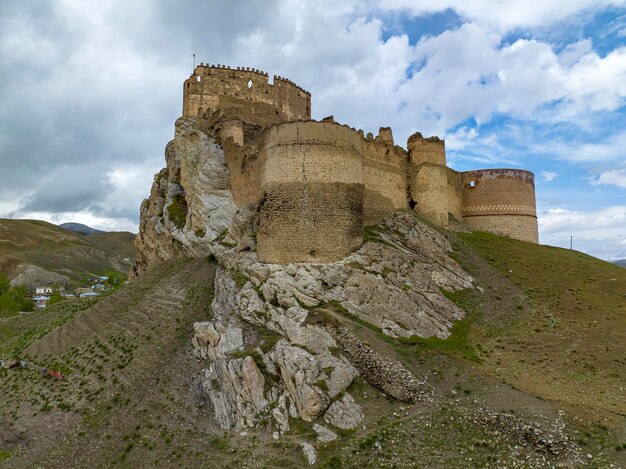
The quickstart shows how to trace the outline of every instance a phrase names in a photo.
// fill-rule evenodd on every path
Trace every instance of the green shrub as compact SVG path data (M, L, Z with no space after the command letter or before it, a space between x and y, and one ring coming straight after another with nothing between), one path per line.
M56 291L58 292L54 292L47 302L47 305L52 305L66 300L60 293L60 292Z
M168 211L169 219L174 223L177 228L182 229L186 223L186 219L188 211L187 203L183 195L175 195L172 202L167 209Z

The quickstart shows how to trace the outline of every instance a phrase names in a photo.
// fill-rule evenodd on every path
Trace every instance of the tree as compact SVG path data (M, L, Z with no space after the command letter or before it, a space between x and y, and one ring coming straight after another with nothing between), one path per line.
M5 275L0 274L0 316L5 316L14 314L21 311L32 311L35 306L34 302L29 298L26 287L22 285L11 287L9 282Z
M60 292L59 291L55 291L51 296L46 304L51 305L66 300L66 298L62 296Z

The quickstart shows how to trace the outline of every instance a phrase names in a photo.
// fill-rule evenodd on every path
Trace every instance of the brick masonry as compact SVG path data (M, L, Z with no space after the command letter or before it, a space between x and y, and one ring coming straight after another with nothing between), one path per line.
M222 146L231 176L231 191L238 207L254 203L258 206L260 218L257 236L257 252L260 260L273 263L334 261L347 255L361 244L365 226L379 223L387 213L413 208L424 218L444 228L451 216L473 228L532 242L538 241L534 181L532 172L513 169L498 169L458 172L447 167L444 141L436 137L425 138L417 132L407 140L407 150L395 145L391 129L382 126L377 137L334 122L332 116L320 122L310 120L311 95L290 80L275 76L270 84L268 74L258 70L201 64L183 85L183 117L193 118L213 135Z

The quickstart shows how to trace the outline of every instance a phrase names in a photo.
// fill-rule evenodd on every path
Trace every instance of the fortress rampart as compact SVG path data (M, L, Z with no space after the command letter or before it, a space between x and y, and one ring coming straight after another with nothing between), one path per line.
M392 134L390 129L381 128L377 138L365 138L362 142L363 185L364 197L364 225L371 225L379 223L386 214L394 211L408 209L406 178L407 159L406 152L402 148L394 146Z
M362 139L355 130L333 123L311 121L282 124L269 128L260 139L260 157L264 163L261 181L262 198L260 204L260 218L257 236L257 250L259 258L271 263L316 262L344 257L361 245L363 237L363 177L361 153Z
M386 214L396 211L412 209L434 224L446 227L452 218L473 228L532 242L538 242L533 173L512 168L457 172L446 166L445 141L435 137L426 138L417 132L408 139L407 150L395 145L391 128L381 127L377 137L337 123L330 117L320 122L310 120L310 94L290 81L276 76L272 85L266 73L255 70L200 64L184 85L183 116L194 118L214 135L224 150L224 156L230 172L231 190L237 206L255 204L258 208L257 254L261 261L272 263L307 262L329 262L345 257L362 243L365 226L379 223Z
M447 170L444 141L436 137L425 138L419 133L415 133L408 139L407 146L409 152L408 181L411 200L416 211L439 226L448 226Z
M536 215L534 176L530 171L511 169L489 169L472 171L463 173L463 222L473 229L492 232L501 235L532 242L538 242L538 235Z

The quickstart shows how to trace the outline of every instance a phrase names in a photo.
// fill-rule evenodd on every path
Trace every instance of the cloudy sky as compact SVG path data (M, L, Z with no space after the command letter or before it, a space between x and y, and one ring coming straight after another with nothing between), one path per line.
M37 218L54 222L79 221L98 228L136 231L140 201L147 195L154 173L164 166L163 148L172 137L174 120L181 114L182 82L192 72L192 52L201 62L252 67L290 78L311 92L314 119L333 114L338 121L375 133L380 126L392 126L396 142L402 144L413 131L445 137L449 164L457 170L497 167L528 168L536 174L541 242L568 247L571 234L576 248L605 259L626 258L626 0L379 0L261 0L257 1L107 0L0 0L0 217Z

